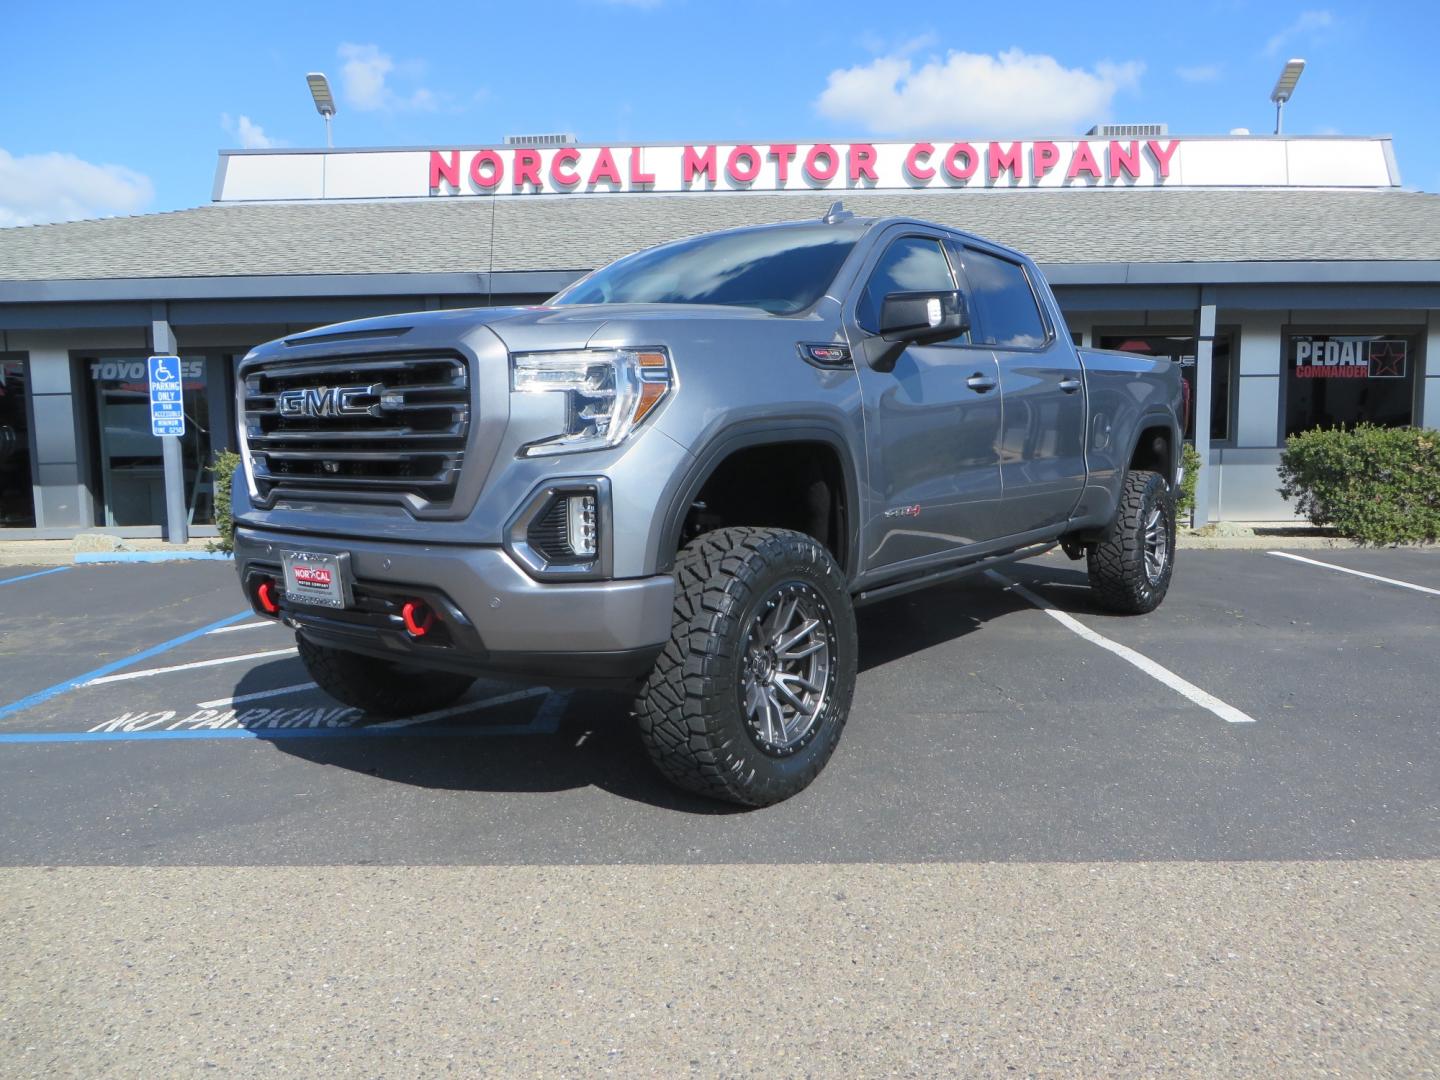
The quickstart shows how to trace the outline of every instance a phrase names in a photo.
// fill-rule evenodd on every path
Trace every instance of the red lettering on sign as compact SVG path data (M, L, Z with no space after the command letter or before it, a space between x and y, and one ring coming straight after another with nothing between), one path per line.
M497 152L490 150L482 150L475 154L470 164L469 175L472 182L476 187L487 190L493 190L500 184L504 174L503 160ZM488 165L491 171L487 177L482 171L482 167Z
M608 147L601 147L594 166L591 171L587 184L592 187L603 179L617 186L624 184L612 150Z
M904 163L905 172L916 181L927 182L934 177L936 171L934 167L928 165L929 157L933 154L935 147L928 143L918 143L913 145L907 153Z
M973 145L967 142L952 144L947 153L944 163L945 172L951 177L960 181L966 181L974 175L978 168L979 162L979 153ZM962 166L956 163L962 156L966 163Z
M1110 141L1108 153L1108 175L1110 179L1118 179L1122 170L1132 178L1139 178L1141 164L1139 144L1134 141L1129 142L1129 151L1124 150L1121 143L1117 141Z
M641 148L637 146L631 149L629 164L630 182L632 186L642 186L654 184L656 178L654 174L642 171L641 158Z
M1180 144L1178 140L1171 140L1167 148L1162 150L1159 143L1153 139L1147 142L1147 147L1156 162L1158 173L1161 178L1168 178L1170 174L1170 161L1175 151Z
M1081 141L1077 146L1067 170L1067 179L1076 179L1082 171L1088 173L1096 179L1100 179L1102 175L1101 169L1094 155L1088 142Z
M460 184L460 154L459 150L451 151L448 160L443 156L441 152L432 150L430 156L429 187L432 191L439 188L442 180L449 183L453 188L458 188Z
M327 587L331 584L332 576L330 570L323 568L314 568L298 566L293 569L297 583Z
M852 144L849 151L848 160L848 172L849 180L853 183L858 182L863 178L873 182L879 182L874 165L877 155L875 148L872 144Z
M559 149L551 159L550 177L557 186L568 189L578 185L581 181L580 176L572 168L580 160L580 151L572 147Z
M789 164L796 155L798 148L796 144L773 144L769 146L767 156L776 162L778 182L782 185L788 182Z
M752 183L759 174L761 163L760 155L753 145L743 144L733 148L727 158L725 170L727 176L733 183L744 184Z
M703 153L698 153L694 146L687 145L683 148L681 174L682 183L691 183L698 175L703 175L713 183L718 179L717 150L714 146L707 147Z
M815 144L807 154L803 166L805 174L813 181L824 184L832 180L838 172L839 164L839 156L834 147L828 144ZM824 158L826 164L823 168L819 165L820 158Z
M1054 142L1042 141L1034 144L1032 151L1032 176L1037 180L1042 178L1058 164L1060 159L1060 151Z
M1023 158L1022 143L1018 142L1012 143L1008 149L1002 151L999 143L991 142L987 150L988 174L991 181L995 181L1004 173L1008 171L1017 179L1023 178Z
M515 151L513 185L517 191L526 183L531 183L537 192L543 187L540 175L542 164L539 152L532 148L523 148Z

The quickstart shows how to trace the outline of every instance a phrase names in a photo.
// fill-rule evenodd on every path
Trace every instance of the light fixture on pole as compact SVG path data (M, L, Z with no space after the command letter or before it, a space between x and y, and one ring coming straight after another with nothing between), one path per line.
M1284 65L1269 99L1276 105L1276 118L1275 135L1281 134L1283 127L1283 108L1292 96L1306 63L1304 59L1292 58Z
M333 147L332 120L336 112L335 102L326 75L319 72L310 72L306 77L309 88L317 110L324 119L326 125L327 147Z

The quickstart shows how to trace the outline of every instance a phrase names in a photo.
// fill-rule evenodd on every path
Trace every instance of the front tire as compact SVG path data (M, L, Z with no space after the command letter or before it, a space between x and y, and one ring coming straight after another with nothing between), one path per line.
M658 770L676 786L710 797L752 807L771 805L797 794L812 782L832 756L848 716L854 686L858 648L853 609L842 572L825 548L806 534L774 528L726 528L703 535L685 547L678 556L671 637L639 693L635 709L641 738Z
M1104 609L1123 614L1145 614L1157 608L1166 595L1173 571L1176 526L1173 490L1162 475L1148 471L1133 471L1126 474L1116 515L1103 538L1088 553L1088 570L1093 596Z
M368 714L395 718L418 715L453 704L469 689L475 680L467 676L425 669L415 669L389 661L316 644L297 633L297 645L300 657L312 679L329 695L344 704L359 709Z

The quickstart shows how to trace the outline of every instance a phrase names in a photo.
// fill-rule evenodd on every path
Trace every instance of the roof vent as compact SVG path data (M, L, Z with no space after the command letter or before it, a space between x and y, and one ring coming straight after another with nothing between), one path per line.
M526 135L505 135L503 144L511 146L555 146L574 145L578 141L575 135L570 133L554 133L550 134Z
M1085 134L1089 137L1124 138L1150 138L1168 135L1168 124L1100 124L1094 126Z

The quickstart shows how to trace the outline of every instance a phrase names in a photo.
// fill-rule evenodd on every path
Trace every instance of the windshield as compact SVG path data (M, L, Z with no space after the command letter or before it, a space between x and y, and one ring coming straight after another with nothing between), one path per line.
M857 231L827 225L786 228L769 228L708 235L648 250L622 259L590 275L556 297L551 303L564 305L638 303L704 304L759 308L774 314L790 314L807 309L824 294L859 237Z

